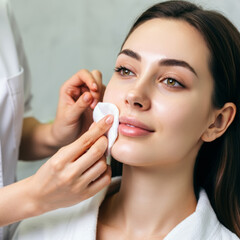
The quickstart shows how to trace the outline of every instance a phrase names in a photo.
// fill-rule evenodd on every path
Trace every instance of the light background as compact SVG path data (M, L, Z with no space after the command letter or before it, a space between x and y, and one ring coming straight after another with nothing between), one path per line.
M160 1L154 0L46 0L11 0L14 12L22 37L32 76L33 110L34 116L43 122L50 121L54 118L57 106L59 89L63 82L80 69L85 68L90 70L99 69L103 74L103 82L107 84L113 72L116 57L120 49L121 44L133 22L140 13L149 6ZM240 0L192 0L191 2L200 4L205 8L215 9L223 13L240 29ZM18 165L18 178L21 179L34 173L44 161L39 161L31 163L20 162Z

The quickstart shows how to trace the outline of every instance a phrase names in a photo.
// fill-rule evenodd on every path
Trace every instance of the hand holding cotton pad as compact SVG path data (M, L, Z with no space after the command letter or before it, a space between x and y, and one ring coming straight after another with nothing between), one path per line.
M114 121L111 128L109 130L107 134L108 142L107 156L108 155L110 155L111 148L113 145L118 135L119 117L119 111L115 104L109 103L107 103L99 102L94 109L93 114L93 119L96 123L97 122L107 115L110 114L114 116Z

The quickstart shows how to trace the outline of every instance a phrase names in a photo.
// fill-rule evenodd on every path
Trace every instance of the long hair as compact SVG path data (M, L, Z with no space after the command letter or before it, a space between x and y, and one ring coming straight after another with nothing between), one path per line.
M214 80L214 90L212 98L213 107L220 108L227 102L231 102L235 104L237 108L237 112L234 120L225 133L221 137L210 143L203 143L196 160L194 176L194 184L196 193L201 188L205 189L212 205L220 222L240 237L240 117L239 113L240 105L240 33L229 20L219 13L208 10L204 10L200 7L185 1L168 1L166 2L158 3L147 10L138 18L130 30L123 44L123 45L130 35L138 26L151 19L158 18L172 19L185 21L198 30L204 38L210 52L209 69Z

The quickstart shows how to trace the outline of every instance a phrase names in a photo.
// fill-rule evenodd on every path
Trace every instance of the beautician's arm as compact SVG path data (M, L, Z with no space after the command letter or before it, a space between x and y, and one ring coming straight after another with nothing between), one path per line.
M111 169L106 163L105 153L107 146L107 138L103 135L111 127L113 120L113 116L108 116L96 123L93 124L90 129L74 142L62 148L45 163L40 168L34 175L18 182L7 186L0 189L0 226L6 225L23 219L38 215L57 208L70 206L82 201L94 195L109 184L111 179Z
M102 83L101 74L99 71L94 71L90 72L84 69L77 73L67 81L63 85L60 90L58 108L56 117L53 123L43 124L34 118L25 118L23 124L22 136L20 148L20 160L30 160L41 159L52 155L61 147L74 141L88 129L92 122L92 110L95 106L101 100L105 87Z

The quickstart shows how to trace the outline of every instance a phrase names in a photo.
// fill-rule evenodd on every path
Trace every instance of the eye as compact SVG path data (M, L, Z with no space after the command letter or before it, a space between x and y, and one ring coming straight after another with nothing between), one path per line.
M133 76L134 74L134 73L125 67L121 66L120 67L116 67L114 70L116 71L114 72L118 72L121 76Z
M185 87L183 85L176 80L172 78L165 78L167 79L163 80L163 83L170 87L177 87L175 88Z

